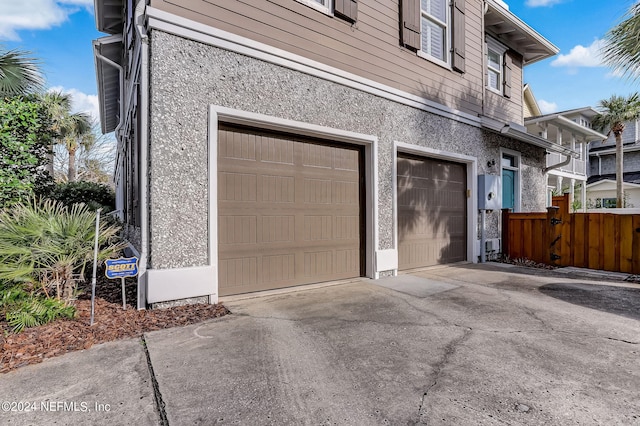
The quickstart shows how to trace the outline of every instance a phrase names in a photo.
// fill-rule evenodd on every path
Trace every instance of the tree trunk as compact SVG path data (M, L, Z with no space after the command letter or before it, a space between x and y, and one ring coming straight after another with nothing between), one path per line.
M70 148L68 151L69 155L68 166L68 182L75 182L76 180L76 148Z
M616 138L616 196L617 200L616 204L617 208L624 208L624 200L623 177L623 151L622 134L617 134L615 140Z
M49 161L46 165L46 170L48 171L50 175L52 180L55 180L54 171L54 144L52 143L49 147L50 152L47 155Z

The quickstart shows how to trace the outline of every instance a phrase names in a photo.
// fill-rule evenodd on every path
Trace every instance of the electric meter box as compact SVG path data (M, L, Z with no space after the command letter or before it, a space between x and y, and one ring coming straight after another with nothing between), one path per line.
M483 174L478 176L478 210L500 210L502 206L501 179L500 176Z

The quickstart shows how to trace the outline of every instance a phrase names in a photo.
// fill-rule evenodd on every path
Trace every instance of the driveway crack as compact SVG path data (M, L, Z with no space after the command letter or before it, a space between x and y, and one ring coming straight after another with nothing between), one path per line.
M418 411L418 417L421 418L426 416L426 406L430 391L437 386L443 371L449 363L452 357L460 346L469 339L473 331L473 329L469 327L464 327L454 323L455 326L464 328L464 333L459 337L453 340L446 345L443 355L439 361L435 365L433 374L434 378L431 384L427 387L422 396ZM426 419L421 421L422 424L427 424Z

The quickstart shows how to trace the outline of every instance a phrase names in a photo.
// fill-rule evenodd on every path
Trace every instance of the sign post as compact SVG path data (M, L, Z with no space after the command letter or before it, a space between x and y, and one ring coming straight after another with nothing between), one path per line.
M112 279L121 278L121 283L122 291L123 309L126 309L126 303L125 280L126 277L135 277L138 273L138 258L135 257L128 258L108 259L104 262L106 263L105 274L107 278Z

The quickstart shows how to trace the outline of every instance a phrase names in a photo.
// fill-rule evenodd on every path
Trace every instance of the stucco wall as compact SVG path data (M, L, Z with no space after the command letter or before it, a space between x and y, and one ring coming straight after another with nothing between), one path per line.
M505 147L522 153L522 190L523 210L545 211L545 181L541 170L544 165L544 150L537 148L461 123L296 71L154 30L151 34L150 185L150 265L154 268L169 268L204 265L207 261L207 111L211 104L378 136L379 218L379 249L393 248L392 189L392 148L395 141L478 157L478 172L483 173L488 160L495 159L499 165L499 148ZM497 236L498 212L488 219L489 237Z

